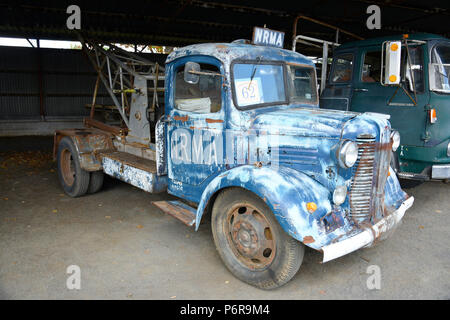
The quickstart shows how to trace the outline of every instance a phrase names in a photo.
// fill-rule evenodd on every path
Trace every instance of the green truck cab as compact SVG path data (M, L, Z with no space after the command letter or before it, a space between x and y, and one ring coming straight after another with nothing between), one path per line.
M320 99L320 108L336 109L360 112L376 112L390 115L391 126L399 131L401 136L401 144L392 158L392 166L405 187L412 186L429 179L448 181L450 176L450 40L440 36L431 34L413 34L370 39L346 43L335 49L331 69Z

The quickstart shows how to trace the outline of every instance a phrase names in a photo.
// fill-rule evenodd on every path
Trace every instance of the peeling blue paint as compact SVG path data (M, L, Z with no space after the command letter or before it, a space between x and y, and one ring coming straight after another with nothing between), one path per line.
M107 157L102 158L103 171L107 174L118 179L128 183L150 193L159 193L165 191L167 187L167 176L159 176L154 173L143 170L119 161L114 159L111 159Z

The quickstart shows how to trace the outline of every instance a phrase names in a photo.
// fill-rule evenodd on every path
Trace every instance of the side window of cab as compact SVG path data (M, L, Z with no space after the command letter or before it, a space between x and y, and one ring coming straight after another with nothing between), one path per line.
M221 111L222 100L221 97L222 77L218 68L214 65L199 63L201 64L192 63L196 68L194 69L186 68L189 62L185 65L181 65L176 71L175 78L175 86L174 95L175 109L197 113L213 113Z
M376 82L379 83L381 74L381 50L376 50L374 51L367 51L364 55L363 65L362 68L361 81L367 83L372 83Z
M404 85L404 88L412 92L414 92L413 82L415 85L415 90L418 92L423 92L424 88L423 61L423 51L421 47L410 45L408 49L409 53L409 63L408 59L406 47L402 47L401 64L401 80ZM380 83L381 71L381 49L376 50L368 50L363 56L362 71L360 81L364 83Z
M347 53L345 54L341 54L334 58L334 63L332 73L330 77L330 81L335 84L342 83L346 83L350 82L352 78L353 66L353 62L354 58L352 53Z

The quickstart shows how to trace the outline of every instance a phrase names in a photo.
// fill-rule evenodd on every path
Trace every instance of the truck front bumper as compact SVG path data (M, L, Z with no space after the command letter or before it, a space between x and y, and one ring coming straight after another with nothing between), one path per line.
M384 233L395 228L399 223L407 210L411 207L414 201L414 197L411 196L400 205L398 209L388 216L382 219L370 227L364 229L359 233L353 236L338 242L322 247L321 250L323 253L323 263L337 258L352 252L363 247L368 247L372 245L374 241Z
M433 165L432 168L432 179L450 179L450 164L447 164L443 165Z

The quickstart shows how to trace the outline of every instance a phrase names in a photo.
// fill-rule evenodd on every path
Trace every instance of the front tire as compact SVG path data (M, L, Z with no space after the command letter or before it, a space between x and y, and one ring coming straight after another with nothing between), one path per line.
M58 147L57 160L58 174L59 180L66 194L72 197L77 197L86 194L89 186L90 176L89 172L82 169L79 162L78 155L74 144L68 136L61 139Z
M281 227L268 206L254 194L246 190L238 188L223 190L217 197L212 210L212 231L216 247L227 268L239 279L261 289L273 289L285 284L296 274L302 263L304 252L304 245L288 235Z

